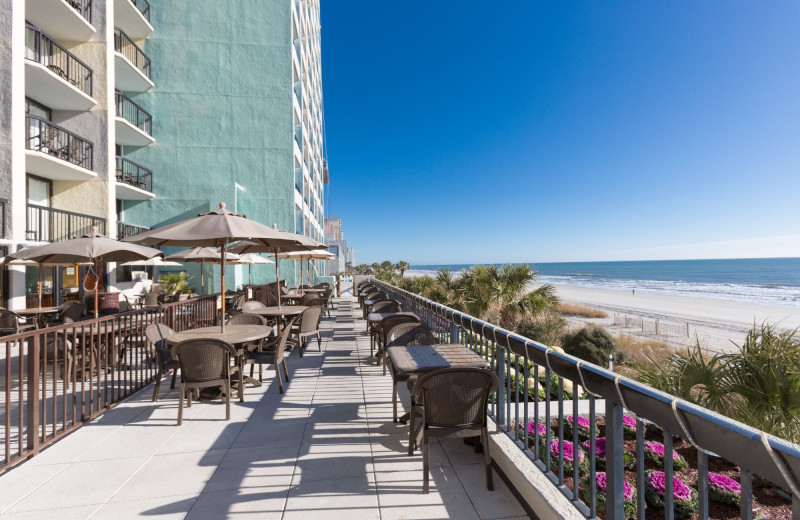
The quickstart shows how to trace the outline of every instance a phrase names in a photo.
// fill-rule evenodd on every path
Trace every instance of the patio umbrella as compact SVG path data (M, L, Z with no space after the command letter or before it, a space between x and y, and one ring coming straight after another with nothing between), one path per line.
M43 265L60 264L78 264L90 262L94 265L89 270L84 281L84 287L90 275L98 276L99 264L103 262L121 262L147 259L157 256L162 255L161 251L152 248L121 242L99 234L94 226L90 234L75 238L28 248L9 254L3 259L5 264L14 259L21 260L29 260ZM95 282L94 291L95 317L98 317L98 305L97 282Z
M314 249L316 250L302 251L293 251L279 254L278 257L297 260L301 261L301 285L303 280L303 268L302 261L319 260L327 260L336 258L336 255L323 249ZM309 279L309 286L310 284L310 266L309 264L307 271Z
M270 264L274 263L273 261L261 256L254 253L247 253L239 255L239 259L230 263L240 265L248 265L248 284L252 283L252 264Z
M305 251L328 248L323 244L305 236L286 232L282 232L288 235L296 238L296 244L271 247L265 244L249 241L244 241L240 242L231 248L231 251L241 254L249 253L270 252L274 254L276 270L276 290L279 308L280 306L279 269L278 262L278 254L282 251L286 252L297 251Z
M219 209L208 213L200 214L196 217L150 230L124 239L126 241L152 245L183 246L221 246L221 269L222 315L224 318L225 306L225 270L227 247L229 243L241 240L248 240L265 247L285 247L298 246L299 242L290 234L274 229L225 209L225 203L221 201ZM224 320L221 320L221 330L224 331Z
M195 247L189 249L183 250L168 256L165 259L183 262L200 263L201 269L201 294L205 295L204 288L204 267L205 263L219 264L222 260L222 253L211 247ZM227 260L236 260L236 256L229 254Z

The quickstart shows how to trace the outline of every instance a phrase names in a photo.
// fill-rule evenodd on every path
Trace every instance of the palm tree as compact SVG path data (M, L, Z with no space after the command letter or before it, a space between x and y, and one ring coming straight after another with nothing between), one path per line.
M456 292L463 301L467 312L482 319L497 323L501 326L513 330L523 319L531 319L557 311L559 303L555 288L547 283L533 290L529 290L535 279L536 273L526 264L515 265L509 264L501 267L496 265L486 266L474 266L463 274L456 284Z
M401 278L404 277L404 272L410 268L410 264L408 262L400 260L395 266L395 269L399 271L400 271Z

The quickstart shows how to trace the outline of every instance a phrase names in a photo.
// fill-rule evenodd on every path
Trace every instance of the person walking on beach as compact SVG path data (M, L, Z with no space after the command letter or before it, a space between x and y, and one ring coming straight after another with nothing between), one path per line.
M632 295L636 296L635 295L635 289L632 289Z

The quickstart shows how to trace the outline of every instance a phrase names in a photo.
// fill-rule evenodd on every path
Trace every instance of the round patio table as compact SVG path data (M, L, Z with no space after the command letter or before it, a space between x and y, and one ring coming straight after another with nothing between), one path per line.
M31 308L14 310L14 312L24 317L28 318L28 317L32 318L37 328L41 328L45 323L46 317L60 312L61 308L59 307L37 307Z
M175 333L167 337L166 341L173 344L190 339L215 339L225 341L232 344L237 344L255 341L265 338L270 334L270 329L261 325L226 325L224 333L221 331L219 326L214 326L197 328Z
M271 306L258 309L245 310L242 312L249 314L254 314L266 317L282 317L299 315L309 307L298 305L293 305L291 306Z

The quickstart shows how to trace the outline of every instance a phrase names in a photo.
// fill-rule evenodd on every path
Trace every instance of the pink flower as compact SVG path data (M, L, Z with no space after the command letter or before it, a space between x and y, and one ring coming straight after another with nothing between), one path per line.
M587 418L583 417L578 417L578 428L582 430L589 430L590 426L590 422ZM573 416L570 415L565 418L568 422L572 424L574 420Z
M595 439L595 452L597 457L604 458L606 457L606 438L603 437ZM590 451L590 441L585 441L582 445L585 450Z
M726 476L716 473L710 472L708 475L708 482L710 486L714 487L739 495L741 494L741 488L740 483Z
M658 496L663 497L665 493L665 477L664 472L653 471L648 474L648 481ZM673 477L673 494L676 499L686 501L691 500L692 496L690 488L683 483L678 477Z
M627 415L623 415L623 426L626 427L635 429L636 427L636 420L632 417Z
M663 444L654 442L646 442L644 445L646 449L651 451L659 457L663 458L665 454L665 448ZM681 456L673 450L673 459L677 459Z
M598 491L605 493L607 488L606 477L606 472L597 472L596 475L596 484ZM627 481L623 481L624 483L624 490L623 495L625 500L630 500L634 497L634 492L633 488Z
M564 442L563 444L564 462L572 462L574 458L574 447L572 443ZM559 451L559 447L560 441L557 439L553 439L550 444L550 451L553 456L558 457ZM584 458L584 453L580 450L578 450L578 461L581 462Z
M527 428L529 436L533 436L538 428L539 437L545 437L547 432L547 427L542 423L538 423L538 424L534 421L529 421Z

